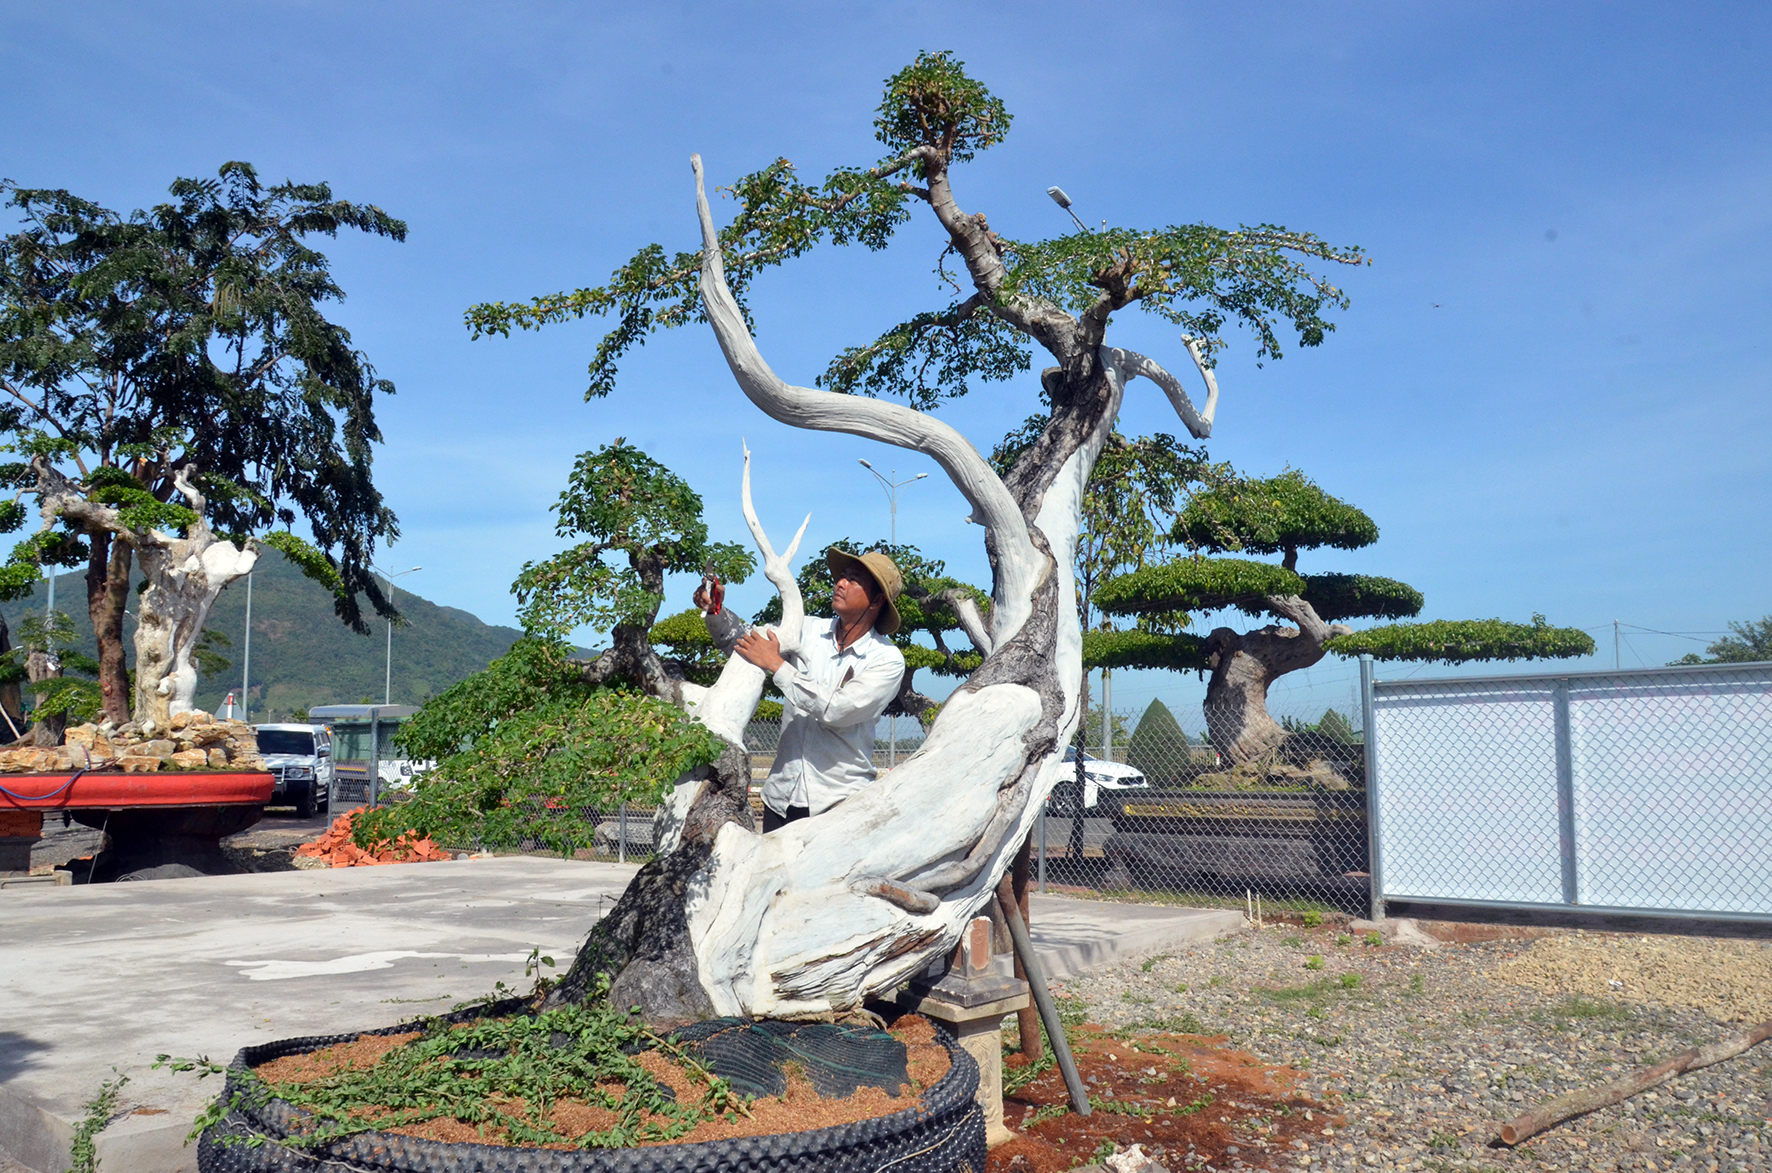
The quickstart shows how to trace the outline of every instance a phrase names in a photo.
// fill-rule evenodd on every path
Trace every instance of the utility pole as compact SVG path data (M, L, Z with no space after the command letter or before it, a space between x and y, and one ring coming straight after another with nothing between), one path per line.
M1615 619L1613 624L1614 628L1615 662L1615 671L1621 670L1620 647L1620 627L1619 622Z
M889 542L896 547L896 514L898 489L927 477L928 473L921 473L902 482L896 481L896 470L891 470L891 477L880 474L867 459L859 459L859 463L878 479L888 495L890 514ZM889 770L896 767L896 715L890 715L889 720Z

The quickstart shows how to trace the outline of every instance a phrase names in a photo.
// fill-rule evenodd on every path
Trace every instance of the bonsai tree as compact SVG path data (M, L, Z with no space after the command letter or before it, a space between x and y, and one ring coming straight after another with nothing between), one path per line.
M310 238L351 229L400 241L407 226L375 207L335 200L325 184L262 185L250 164L231 161L212 179L177 179L169 202L123 216L64 191L0 186L23 226L0 243L0 430L25 461L0 467L0 481L37 497L44 529L17 549L0 579L0 592L27 593L44 565L84 566L105 716L120 724L131 717L121 630L137 563L146 579L137 644L136 716L161 720L190 706L196 679L192 656L204 616L219 590L250 570L256 551L246 535L282 530L265 539L334 592L340 619L366 633L357 595L366 595L378 614L395 615L369 569L375 541L397 537L397 525L371 480L372 445L379 441L372 396L394 392L321 309L344 295ZM0 512L0 533L21 527L25 512L16 501ZM286 533L299 515L309 524L316 546Z
M1407 618L1419 613L1425 600L1419 591L1394 579L1341 573L1298 574L1298 552L1322 548L1357 549L1377 541L1378 528L1364 512L1328 494L1298 471L1211 489L1196 495L1176 521L1171 537L1195 553L1115 578L1103 585L1095 598L1104 611L1146 620L1139 629L1100 635L1086 653L1100 662L1124 666L1210 671L1204 710L1212 745L1234 763L1253 762L1281 745L1287 733L1266 711L1267 691L1279 676L1314 665L1329 653L1382 659L1454 662L1572 657L1593 653L1593 640L1579 629L1551 628L1537 615L1529 625L1493 620L1387 624L1358 631L1338 621L1353 618ZM1220 626L1204 637L1172 630L1187 623L1190 612L1226 608L1281 620L1244 632ZM1280 556L1280 562L1208 555L1226 551Z
M692 158L701 235L699 252L644 247L599 287L469 310L469 325L481 335L604 313L616 320L592 359L589 395L612 392L619 358L658 328L707 323L744 394L770 417L793 426L861 435L929 455L970 503L993 570L990 611L958 602L954 616L983 660L943 706L921 747L882 784L766 837L753 832L741 730L763 690L762 671L733 656L709 689L678 686L684 705L732 751L675 786L659 841L664 855L640 871L615 910L596 927L552 998L581 999L603 975L615 975L610 993L661 1019L715 1014L822 1015L847 1011L903 981L957 941L964 925L993 894L1058 775L1080 711L1081 633L1072 572L1084 491L1131 382L1143 376L1159 387L1195 438L1208 435L1219 397L1212 367L1230 324L1248 328L1262 357L1278 358L1284 325L1306 346L1323 342L1343 293L1309 266L1314 262L1358 264L1360 255L1288 229L1185 225L1012 240L960 204L959 171L1009 132L1010 112L947 53L927 53L889 79L874 127L886 155L876 163L839 167L820 184L803 183L785 159L731 181L736 214L721 228L705 196L700 158ZM971 289L838 354L810 388L787 384L764 361L743 305L755 276L825 243L885 248L916 206L932 216ZM1045 423L1013 465L999 473L965 437L930 414L946 399L1031 368L1034 346L1050 358L1040 377ZM1164 364L1109 342L1110 321L1135 308L1167 320L1207 386L1199 408ZM798 647L805 606L790 566L799 539L776 555L745 492L747 519L783 608L777 632L784 650Z
M709 543L700 497L682 479L620 437L598 451L581 453L555 506L557 536L586 539L542 562L525 564L513 587L521 605L519 617L526 631L560 637L583 625L610 634L611 646L582 668L587 682L596 685L622 678L671 703L681 703L680 683L688 678L684 665L663 660L653 646L652 631L663 599L665 574L706 571L730 582L743 582L756 566L749 552L732 543Z
M733 544L709 542L701 498L686 482L642 451L620 439L579 456L554 508L558 536L582 539L549 559L525 564L513 586L525 632L505 656L429 701L395 734L402 748L414 758L437 758L439 765L418 782L413 801L360 816L353 833L366 845L412 830L454 842L508 846L529 839L568 854L591 845L595 825L584 812L630 801L657 802L682 773L710 765L726 750L725 744L682 711L685 690L698 695L697 676L707 679L705 662L659 655L652 634L669 572L716 571L727 581L743 581L756 565L749 553ZM566 635L586 626L611 638L610 646L589 660L573 659Z

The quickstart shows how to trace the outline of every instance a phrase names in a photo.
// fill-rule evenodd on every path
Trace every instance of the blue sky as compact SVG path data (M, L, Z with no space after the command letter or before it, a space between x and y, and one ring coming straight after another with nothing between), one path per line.
M659 335L628 361L610 399L581 399L597 322L474 343L461 323L467 305L598 283L641 243L695 244L689 153L699 150L718 183L785 155L808 176L877 157L870 124L882 80L924 49L952 49L1015 113L1012 135L956 176L958 198L1014 238L1059 234L1070 224L1044 192L1063 185L1089 223L1275 222L1367 249L1372 266L1338 272L1354 302L1327 344L1257 368L1246 336L1226 356L1213 454L1257 474L1296 466L1376 518L1383 538L1367 551L1305 554L1300 568L1388 573L1424 591L1428 618L1546 616L1595 631L1609 667L1617 618L1623 665L1657 664L1699 647L1728 622L1769 613L1768 326L1772 313L1772 10L1760 4L651 4L72 3L0 9L0 174L29 186L65 187L123 210L157 202L170 180L245 158L268 179L329 180L340 197L378 204L411 224L407 243L344 239L325 246L350 297L337 314L399 394L382 405L377 477L404 530L383 564L426 567L400 584L498 623L512 619L508 585L523 561L557 549L548 510L576 453L624 435L691 480L718 536L743 538L736 497L740 437L756 452L756 494L767 525L783 538L811 510L810 544L885 534L886 498L854 461L934 476L903 492L899 536L982 582L980 535L930 461L862 440L795 432L766 420L738 394L705 327ZM786 378L808 384L835 351L943 298L930 271L941 244L925 212L887 253L821 253L766 276L754 293L761 348ZM1035 406L1033 376L942 408L984 450ZM1348 706L1350 667L1331 661L1275 690L1278 712ZM1114 707L1198 701L1193 677L1121 673ZM1182 369L1186 358L1169 330L1130 314L1109 337ZM1182 431L1153 386L1136 383L1121 425L1126 432ZM742 607L762 602L761 580L734 591Z

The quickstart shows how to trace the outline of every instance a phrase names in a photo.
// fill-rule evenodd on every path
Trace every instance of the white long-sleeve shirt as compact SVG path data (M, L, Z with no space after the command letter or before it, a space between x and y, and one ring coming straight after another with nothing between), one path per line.
M816 815L876 778L871 758L877 718L898 693L906 665L901 651L873 629L839 652L836 637L836 620L807 617L796 662L786 662L772 677L785 698L782 731L773 769L763 785L762 798L771 811L785 815L789 806L806 806Z

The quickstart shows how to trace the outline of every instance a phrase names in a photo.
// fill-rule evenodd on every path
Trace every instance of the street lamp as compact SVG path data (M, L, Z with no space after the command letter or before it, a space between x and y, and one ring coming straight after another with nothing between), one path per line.
M890 543L896 547L896 522L897 494L899 489L927 477L928 473L920 473L904 481L895 481L896 470L891 470L891 478L880 473L863 457L858 462L878 479L887 493L890 507ZM889 770L896 767L896 715L889 715Z
M1090 231L1072 209L1072 200L1062 189L1056 186L1047 188L1047 194L1062 208L1069 214L1080 230L1086 233Z
M391 704L391 659L392 617L388 621L386 670L384 688L384 705ZM422 566L415 566L403 571L392 573L376 568L388 582L389 592L389 604L392 608L394 595L394 579L422 570Z
M870 471L881 483L889 498L891 521L890 538L891 544L896 545L896 523L897 493L900 488L927 477L928 473L921 473L904 481L896 481L880 473L865 459L859 459L859 463ZM896 478L896 470L892 470L892 477Z

